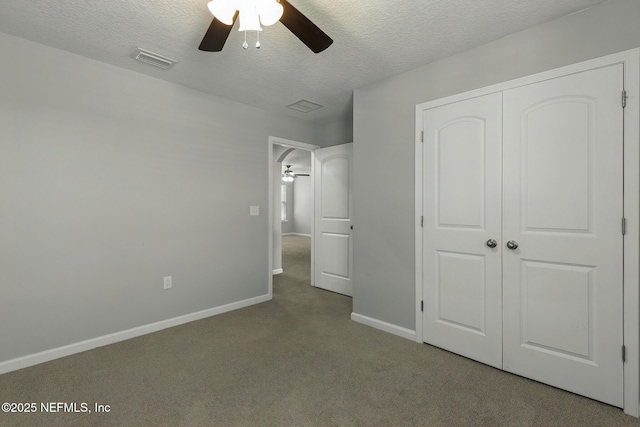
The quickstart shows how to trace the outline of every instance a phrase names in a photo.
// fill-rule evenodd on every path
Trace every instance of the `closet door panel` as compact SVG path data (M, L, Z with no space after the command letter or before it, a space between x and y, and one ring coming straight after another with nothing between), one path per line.
M621 227L623 194L622 163L623 158L622 109L620 102L623 82L622 65L614 65L504 91L504 184L503 239L511 245L503 248L504 334L504 369L552 385L617 406L622 406L622 238Z
M491 239L501 242L501 137L502 95L496 93L424 111L424 146L423 207L424 217L423 240L423 290L424 298L423 335L426 342L496 367L502 368L501 260L499 247L491 248L485 243Z

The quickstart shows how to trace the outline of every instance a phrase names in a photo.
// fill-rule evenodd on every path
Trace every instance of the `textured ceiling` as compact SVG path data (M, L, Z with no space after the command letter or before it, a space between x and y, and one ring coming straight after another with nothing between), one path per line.
M280 23L265 28L261 35L262 49L240 47L244 37L234 28L221 53L200 52L197 48L212 19L204 0L3 0L0 4L0 31L240 102L277 113L323 123L351 118L352 92L357 88L469 49L548 20L598 4L605 0L380 0L356 1L334 0L289 0L292 4L334 39L334 44L321 54L313 54ZM133 60L131 56L138 46L180 61L174 68L165 71ZM284 108L301 99L306 99L325 106L307 114ZM250 44L255 35L249 34Z

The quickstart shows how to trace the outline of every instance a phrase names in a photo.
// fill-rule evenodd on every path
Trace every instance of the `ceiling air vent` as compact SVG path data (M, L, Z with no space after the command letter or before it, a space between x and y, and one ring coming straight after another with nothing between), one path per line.
M301 100L297 102L287 106L287 108L288 108L299 111L304 113L308 113L309 112L317 109L323 107L322 105L306 100Z
M133 56L136 60L164 69L168 69L178 62L178 61L172 59L155 53L138 47Z

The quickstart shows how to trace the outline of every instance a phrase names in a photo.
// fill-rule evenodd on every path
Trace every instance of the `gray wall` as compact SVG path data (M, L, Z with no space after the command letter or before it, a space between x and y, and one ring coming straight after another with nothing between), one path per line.
M268 294L268 238L267 207L268 139L269 135L313 143L318 127L296 119L267 114L263 111L0 33L0 86L0 362L186 314ZM163 276L173 275L173 290L162 290ZM260 205L260 216L249 217L249 205Z
M313 191L311 185L311 177L297 177L294 182L293 189L293 232L297 234L311 234L312 209L311 208L313 195Z
M316 132L316 139L318 145L325 147L353 142L353 119L347 120L325 123L318 126Z
M281 222L282 234L293 233L294 231L294 205L295 201L294 188L295 182L289 183L285 183L280 179L279 185L285 184L287 187L287 221ZM280 191L277 192L280 194Z
M552 21L474 49L357 90L354 95L354 288L353 308L356 313L409 329L415 329L414 172L414 156L415 108L416 104L454 94L640 46L640 2L636 0L613 0L599 6Z

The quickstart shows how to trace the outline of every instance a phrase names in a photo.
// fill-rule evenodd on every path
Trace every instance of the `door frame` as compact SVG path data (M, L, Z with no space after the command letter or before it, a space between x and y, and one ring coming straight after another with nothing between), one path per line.
M623 260L623 338L626 349L626 360L623 365L624 412L635 417L640 417L640 294L639 290L640 280L639 264L640 260L640 47L618 53L474 90L423 103L416 105L415 126L415 294L416 342L423 343L423 317L421 308L423 297L423 230L421 223L423 212L423 184L422 115L424 110L463 100L580 72L616 64L624 64L624 86L628 96L624 116L623 132L624 136L624 216L626 220L626 233L623 240L624 255Z
M315 157L314 151L321 147L316 145L295 141L277 137L269 136L268 141L268 239L268 297L270 301L273 297L273 240L274 222L275 218L280 218L274 212L274 205L273 201L274 193L274 158L273 151L275 145L291 148L299 149L309 151L311 155L311 171L310 175L312 192L314 193L314 197L311 197L311 210L313 218L315 213ZM312 241L311 248L311 285L314 286L314 266L315 268L313 243L314 237L314 222L312 219L311 224L311 236Z

